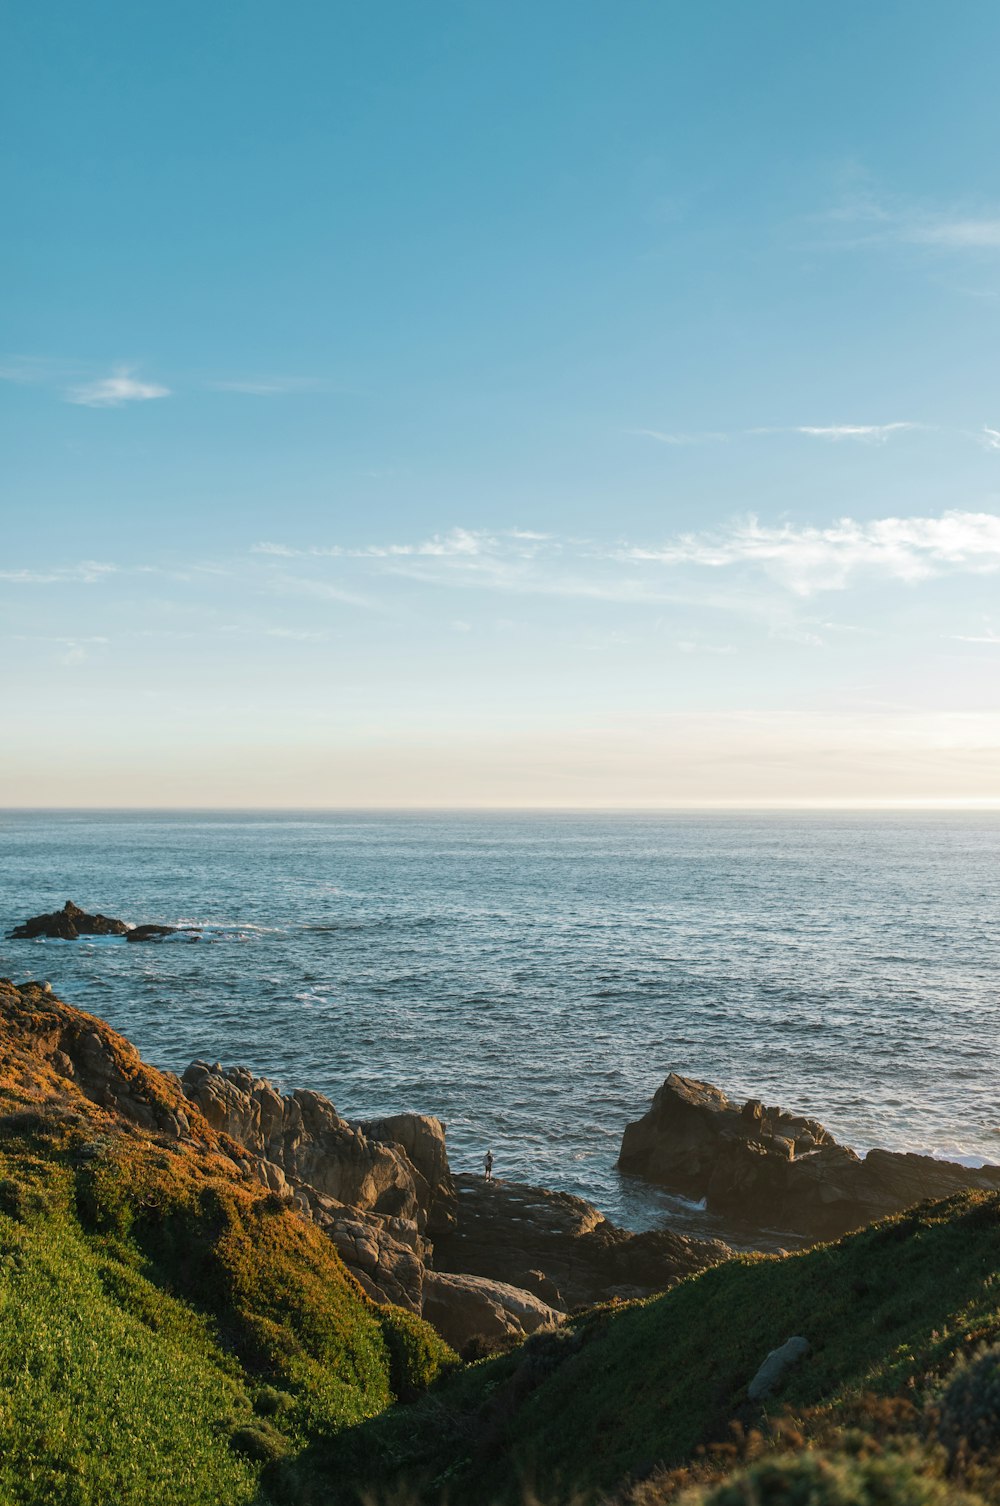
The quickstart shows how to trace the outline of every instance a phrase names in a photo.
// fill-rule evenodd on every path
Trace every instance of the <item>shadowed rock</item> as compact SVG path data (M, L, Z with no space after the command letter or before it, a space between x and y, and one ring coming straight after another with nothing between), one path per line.
M461 1174L454 1179L458 1194L457 1228L435 1241L435 1264L439 1270L471 1273L526 1289L557 1308L570 1308L616 1297L631 1298L667 1289L681 1278L719 1262L733 1252L719 1240L692 1239L665 1229L637 1234L617 1227L587 1201L566 1193L500 1180L487 1181L479 1175Z
M529 1292L506 1283L468 1274L449 1274L428 1270L424 1276L423 1299L423 1316L453 1348L460 1352L475 1338L490 1340L521 1339L543 1328L552 1328L563 1321L565 1314L557 1311Z
M166 936L176 934L182 929L188 929L158 924L143 924L129 929L125 939L130 943L138 943L161 940Z
M940 1199L970 1188L1000 1189L1000 1166L975 1169L921 1155L872 1150L863 1158L837 1142L819 1122L750 1100L740 1107L714 1086L671 1074L659 1089L647 1114L625 1128L618 1165L622 1171L643 1177L689 1198L705 1200L709 1210L761 1229L786 1231L807 1240L832 1239L927 1199Z
M10 931L9 939L33 939L41 937L52 939L75 940L84 935L126 935L129 930L127 922L100 914L87 913L71 901L67 901L62 910L33 917Z
M404 1113L362 1123L359 1127L367 1139L394 1146L402 1150L427 1187L422 1199L426 1210L426 1225L428 1233L435 1235L447 1232L456 1226L457 1199L447 1155L444 1126L438 1118L412 1113Z

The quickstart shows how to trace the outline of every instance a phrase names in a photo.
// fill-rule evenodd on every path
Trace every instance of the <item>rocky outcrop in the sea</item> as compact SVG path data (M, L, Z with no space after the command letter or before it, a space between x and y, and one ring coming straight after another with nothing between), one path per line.
M177 934L182 930L188 935L188 939L195 940L199 939L195 928L183 927L185 928L150 923L130 927L126 934L126 940L130 943L154 942L159 941L168 936Z
M693 1239L664 1229L637 1234L616 1226L588 1202L571 1194L461 1173L455 1179L458 1195L458 1215L455 1229L435 1242L435 1266L441 1271L470 1273L531 1291L548 1305L564 1310L615 1298L632 1298L667 1289L677 1281L730 1256L730 1247L715 1239Z
M10 939L33 939L41 937L52 939L75 940L82 936L109 935L126 935L130 928L124 921L98 913L90 915L69 899L61 911L38 915L13 928L9 934Z
M191 940L198 939L198 927L178 927L154 923L133 925L120 919L98 913L90 914L70 900L66 902L62 910L32 917L8 932L8 939L38 939L77 940L85 936L124 936L129 943L159 941L168 936L185 932Z
M671 1074L658 1090L648 1113L625 1128L618 1165L622 1171L641 1176L692 1199L706 1199L707 1209L756 1228L788 1232L806 1240L832 1239L925 1200L943 1198L971 1188L1000 1189L1000 1167L971 1168L918 1154L872 1150L863 1158L837 1142L819 1122L750 1100L740 1107L714 1086Z

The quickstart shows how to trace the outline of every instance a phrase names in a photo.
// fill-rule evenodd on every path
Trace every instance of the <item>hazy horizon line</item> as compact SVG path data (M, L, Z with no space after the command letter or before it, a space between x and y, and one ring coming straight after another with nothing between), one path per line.
M644 803L560 804L406 804L337 804L285 805L263 804L162 804L0 805L0 816L20 814L137 814L234 813L286 815L291 814L573 814L659 814L713 812L874 812L938 811L1000 812L1000 797L936 797L891 799L871 798L754 801L732 800Z

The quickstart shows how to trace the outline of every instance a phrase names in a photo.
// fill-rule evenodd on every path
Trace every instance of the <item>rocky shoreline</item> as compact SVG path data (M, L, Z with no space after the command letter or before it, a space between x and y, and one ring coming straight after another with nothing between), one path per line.
M584 1307L648 1296L748 1249L771 1251L833 1239L913 1205L973 1189L1000 1190L1000 1167L971 1168L922 1156L872 1150L863 1158L838 1142L817 1122L753 1100L738 1106L716 1087L671 1073L643 1116L625 1127L618 1164L621 1171L703 1204L724 1238L695 1237L668 1227L637 1233L616 1226L586 1200L559 1191L451 1172L444 1125L433 1116L406 1113L351 1123L322 1095L303 1088L285 1094L244 1067L193 1061L180 1077L146 1068L131 1045L102 1022L56 999L46 984L0 982L0 1012L7 1028L24 1037L29 1060L45 1062L44 1093L58 1100L70 1084L115 1119L158 1139L203 1149L223 1158L234 1175L263 1189L327 1235L360 1287L377 1303L393 1303L425 1318L460 1353L516 1342ZM123 934L124 922L67 908L35 922L74 927L78 934Z

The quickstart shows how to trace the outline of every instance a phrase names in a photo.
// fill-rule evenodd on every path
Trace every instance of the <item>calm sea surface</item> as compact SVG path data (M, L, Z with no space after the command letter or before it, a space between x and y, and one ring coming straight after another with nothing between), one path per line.
M323 1090L349 1119L411 1108L443 1117L455 1168L472 1168L491 1145L499 1174L578 1192L634 1228L653 1223L670 1204L613 1171L621 1133L671 1069L816 1115L847 1142L1000 1160L1000 817L987 815L278 814L66 814L0 813L0 929L67 900L133 921L194 922L210 928L204 940L132 947L117 939L75 943L0 941L0 975L50 980L60 996L109 1020L155 1064L180 1071L194 1057L246 1064L280 1084Z

